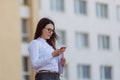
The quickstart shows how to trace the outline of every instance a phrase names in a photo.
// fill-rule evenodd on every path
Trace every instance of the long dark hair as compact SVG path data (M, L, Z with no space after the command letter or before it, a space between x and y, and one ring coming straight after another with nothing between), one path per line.
M42 31L45 27L47 24L52 24L54 26L54 30L52 36L51 35L50 39L47 39L47 43L53 47L55 50L56 48L55 44L56 45L57 34L56 36L55 30L55 26L53 21L47 18L43 18L38 22L36 30L34 37L34 39L36 39L42 35Z

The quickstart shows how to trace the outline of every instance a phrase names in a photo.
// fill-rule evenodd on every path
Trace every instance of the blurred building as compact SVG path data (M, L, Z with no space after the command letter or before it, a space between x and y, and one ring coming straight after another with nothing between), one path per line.
M0 40L1 38L0 43L1 44L0 48L0 80L34 80L34 70L33 70L29 61L28 49L28 44L33 38L36 25L39 19L43 17L47 17L51 19L55 22L56 29L59 39L57 42L57 46L59 49L62 45L67 47L67 51L65 52L65 56L67 60L67 64L65 66L64 70L63 77L60 78L63 80L119 80L120 78L119 73L120 75L120 30L120 1L118 0L14 0L10 1L6 0L1 0L3 1L0 1L1 6L0 9L1 13L0 14L1 18L0 19Z
M58 35L60 38L60 40L58 40L58 48L62 46L67 46L67 50L65 54L65 56L67 59L67 63L65 67L63 78L63 80L119 80L120 78L119 73L120 75L120 30L120 0L39 0L39 18L44 17L48 17L54 20L56 27Z
M22 75L21 66L21 54L20 46L21 44L20 39L19 35L20 37L20 23L19 8L19 4L17 0L11 0L13 1L5 0L1 0L0 3L0 80L22 80L21 73Z
M34 73L34 72L29 62L27 47L28 44L33 37L34 30L36 25L36 22L38 22L38 4L37 6L38 0L14 0L10 1L6 0L1 0L0 3L0 80L33 80L34 76ZM33 75L33 76L29 76L32 75Z
M22 80L34 80L35 72L32 67L29 60L28 50L28 46L29 42L33 39L34 35L34 34L38 20L38 7L39 9L38 4L38 0L19 0L20 8L19 7L20 14L19 12L20 16L20 21L21 25L20 23L21 33L21 37L20 35L21 39L21 54L22 70Z

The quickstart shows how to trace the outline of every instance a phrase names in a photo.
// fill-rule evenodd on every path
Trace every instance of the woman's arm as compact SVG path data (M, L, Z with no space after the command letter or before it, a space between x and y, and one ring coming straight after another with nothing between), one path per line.
M51 53L49 54L46 55L48 56L42 56L41 54L41 57L39 51L40 47L40 43L35 40L34 40L29 44L28 48L30 59L32 63L32 66L37 69L38 68L43 66L49 63L53 58Z

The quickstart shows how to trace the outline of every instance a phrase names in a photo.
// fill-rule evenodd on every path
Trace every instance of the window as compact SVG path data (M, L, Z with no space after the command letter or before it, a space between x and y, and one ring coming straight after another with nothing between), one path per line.
M77 69L78 73L78 80L90 80L91 76L90 75L90 66L88 65L78 65L78 69L77 67L78 71Z
M80 14L86 15L87 13L87 4L86 0L75 0L74 4L75 12L75 13Z
M88 38L88 34L86 33L76 33L76 44L78 48L88 48L88 43L89 45Z
M23 65L22 63L23 69L23 80L30 80L30 73L29 66L29 62L28 57L24 56L22 57L22 61Z
M51 0L51 10L56 11L64 11L64 0Z
M108 18L108 5L107 4L97 3L96 6L96 13L98 17L103 18Z
M117 18L120 22L120 6L117 6Z
M118 39L119 43L119 51L120 49L120 38Z
M24 42L28 42L29 36L29 26L28 19L22 19L22 23L21 21L22 24L21 25L22 29L21 27L22 31L21 29L22 33L22 41Z
M98 47L101 49L110 49L110 40L109 36L101 35L99 35L98 38Z
M20 3L23 5L29 5L29 0L20 0Z
M101 76L101 80L112 80L112 68L109 66L101 66L100 70L101 74L100 78Z
M65 35L65 31L61 30L57 30L56 32L58 36L57 45L59 46L63 46L67 43L65 43L66 39Z

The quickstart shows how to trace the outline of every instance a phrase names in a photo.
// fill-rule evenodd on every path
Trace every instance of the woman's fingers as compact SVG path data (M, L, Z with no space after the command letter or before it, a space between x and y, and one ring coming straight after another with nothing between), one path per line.
M64 66L66 62L66 60L63 56L63 58L61 58L61 65Z

